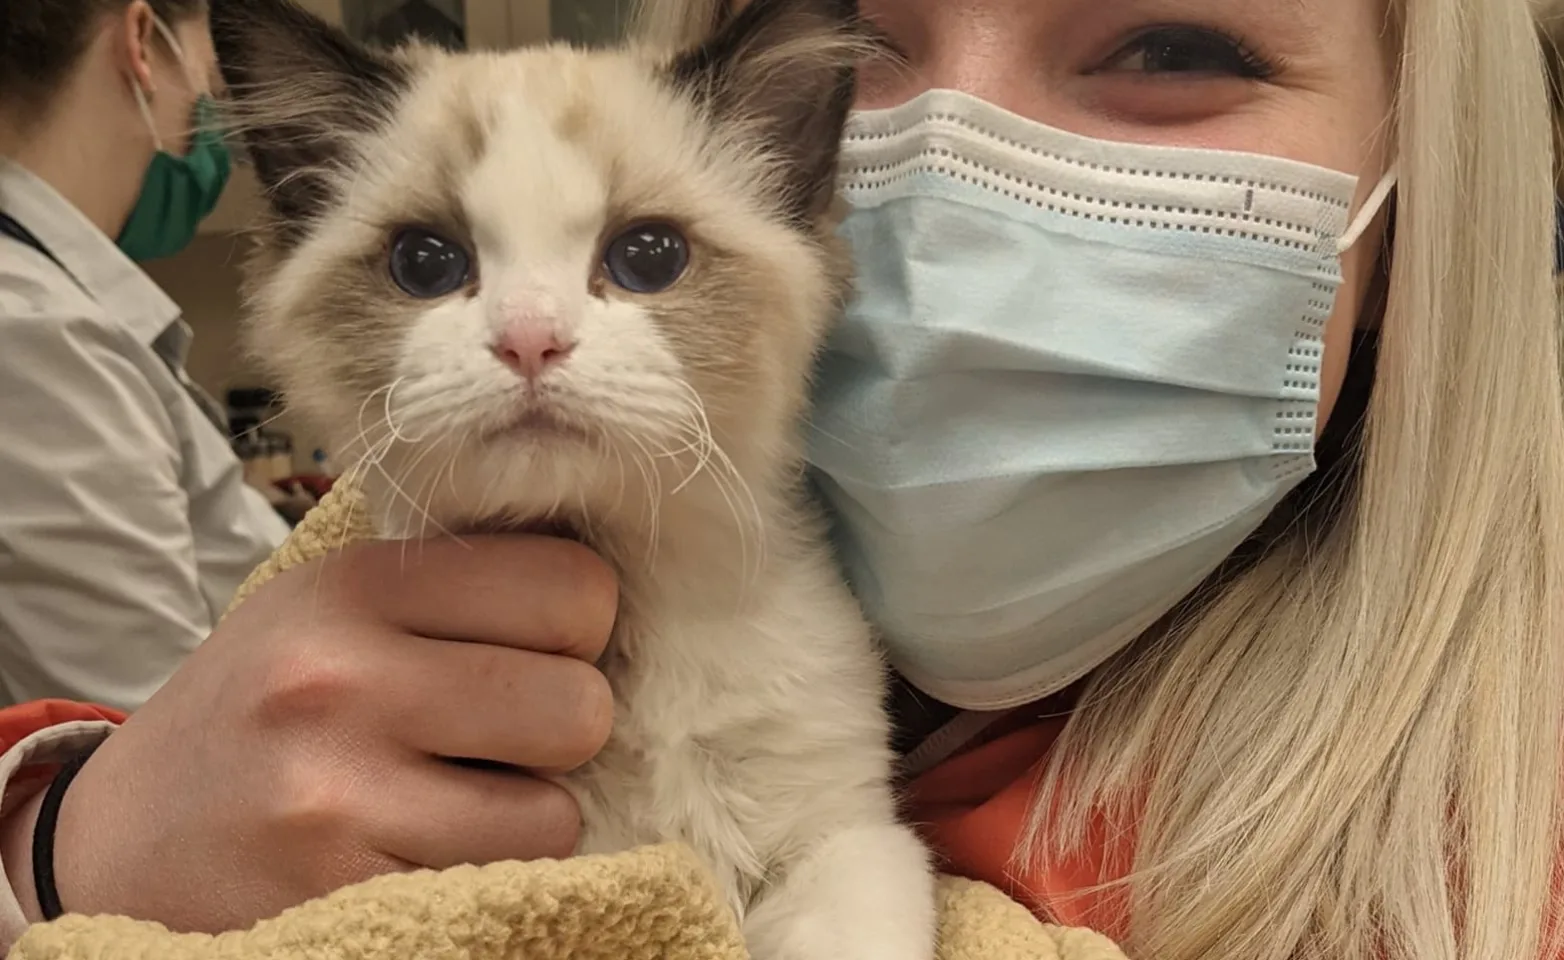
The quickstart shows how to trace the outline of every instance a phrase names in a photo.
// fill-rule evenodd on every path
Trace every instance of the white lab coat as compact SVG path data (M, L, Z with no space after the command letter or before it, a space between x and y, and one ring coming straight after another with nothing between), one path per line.
M191 333L174 302L104 234L47 184L18 165L0 158L0 208L32 233L66 269L8 236L0 235L0 702L63 697L131 710L146 700L205 638L247 574L285 538L288 526L242 478L242 467L212 416L211 405L182 369Z

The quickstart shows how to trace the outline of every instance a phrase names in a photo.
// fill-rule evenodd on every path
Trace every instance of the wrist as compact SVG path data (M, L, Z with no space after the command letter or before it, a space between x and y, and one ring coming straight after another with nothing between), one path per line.
M62 903L63 885L58 869L62 860L59 842L67 832L64 808L70 797L71 783L96 749L94 745L61 765L43 788L26 795L25 800L0 820L0 854L15 902L28 925L56 919L78 904Z
M28 924L43 922L34 880L32 846L38 815L45 793L46 783L0 818L0 860L15 900Z
M123 720L123 715L102 708L61 701L40 701L0 709L0 815L0 867L4 871L6 887L0 889L0 957L4 956L29 925L42 921L34 880L32 847L35 827L53 767L94 750ZM84 867L91 867L94 858L80 855L97 841L77 836L95 817L74 811L82 802L80 786L73 786L67 794L58 835L62 848L55 851L67 857L61 868L72 887L64 892L67 904L77 911L101 906L89 891L78 889L89 877L80 876Z

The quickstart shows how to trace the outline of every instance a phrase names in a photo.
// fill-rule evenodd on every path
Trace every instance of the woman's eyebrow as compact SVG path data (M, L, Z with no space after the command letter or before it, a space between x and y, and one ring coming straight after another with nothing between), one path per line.
M1227 0L1230 6L1246 8L1246 12L1251 11L1283 16L1299 25L1317 22L1321 14L1320 4L1319 0ZM1191 13L1209 9L1212 5L1211 0L1177 0L1159 5L1188 8ZM1142 0L1128 0L1133 4ZM1114 0L1103 0L1105 4Z

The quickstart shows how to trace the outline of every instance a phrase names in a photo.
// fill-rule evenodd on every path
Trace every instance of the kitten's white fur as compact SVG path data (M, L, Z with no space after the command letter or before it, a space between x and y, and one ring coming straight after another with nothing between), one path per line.
M820 521L801 497L799 428L807 371L836 295L818 241L781 222L759 188L764 172L741 137L714 135L691 105L648 77L648 60L630 53L588 54L554 49L484 57L427 56L389 126L361 145L360 160L340 183L344 200L257 288L255 341L279 372L297 409L333 430L342 450L358 455L358 473L385 535L401 538L494 519L566 516L622 573L620 621L602 667L617 697L613 737L598 759L560 779L580 800L585 824L580 853L603 853L667 839L688 842L705 857L739 916L756 960L930 960L935 936L932 870L927 852L895 811L882 665L865 622L826 549ZM300 315L376 242L432 169L457 170L455 188L482 268L481 291L432 303L381 328L383 360L359 363L300 333ZM585 280L624 207L677 217L693 241L696 261L722 303L694 289L673 320L649 299L591 292ZM580 345L542 381L540 404L593 432L593 442L505 429L518 410L519 380L488 349L502 325L530 314L561 325ZM487 141L471 165L447 163L453 109L480 117ZM381 387L363 387L378 364Z

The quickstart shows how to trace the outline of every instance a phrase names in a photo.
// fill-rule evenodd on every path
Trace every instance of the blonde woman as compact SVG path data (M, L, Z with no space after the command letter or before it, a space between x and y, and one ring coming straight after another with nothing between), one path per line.
M1044 916L1103 928L1136 956L1166 960L1515 960L1564 957L1555 905L1564 704L1564 410L1554 289L1550 105L1536 10L1519 0L863 0L899 63L866 67L859 123L845 153L846 221L860 259L860 293L822 370L813 458L851 576L903 675L902 720L913 812L952 870L997 883ZM575 835L570 805L539 784L428 764L429 755L481 756L535 768L579 763L600 745L609 704L589 668L613 621L613 582L591 557L567 544L521 538L425 552L410 571L376 546L279 578L254 598L129 723L60 704L56 716L5 715L5 772L93 752L60 806L51 876L68 907L158 919L184 929L225 930L378 871L558 853ZM7 936L39 915L30 852L41 787L12 779L0 847L18 901L0 900ZM697 33L722 14L717 0L664 0L649 8L648 26L673 41ZM935 345L909 359L922 376L887 386L863 343ZM866 458L829 442L888 422L907 440ZM867 414L842 400L845 386L905 399ZM429 636L489 640L480 671L467 651ZM294 613L320 577L321 615ZM434 802L457 820L416 817Z

